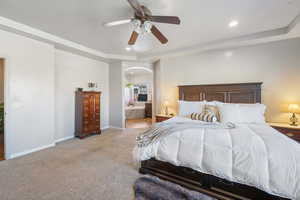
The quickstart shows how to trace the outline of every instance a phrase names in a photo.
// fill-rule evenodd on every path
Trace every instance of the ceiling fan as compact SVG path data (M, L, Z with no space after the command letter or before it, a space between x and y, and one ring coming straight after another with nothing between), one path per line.
M104 24L106 27L115 26L128 23L133 23L135 27L128 42L129 45L134 45L136 42L139 35L140 34L148 33L152 33L162 44L167 44L168 40L159 30L156 26L152 24L152 22L163 23L171 24L175 24L179 25L180 21L179 17L175 16L153 16L151 12L147 7L142 5L136 0L127 0L131 7L133 8L134 12L134 18L130 19L115 21Z

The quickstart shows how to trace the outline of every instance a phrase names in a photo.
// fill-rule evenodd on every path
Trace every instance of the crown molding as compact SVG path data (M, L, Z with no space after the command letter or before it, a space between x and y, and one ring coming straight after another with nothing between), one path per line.
M40 30L0 16L0 29L18 34L37 40L52 44L58 49L64 50L105 62L113 62L118 60L122 61L141 62L147 62L151 63L165 57L179 56L201 52L217 50L247 46L294 38L300 37L300 12L287 26L280 28L237 37L224 39L197 45L186 47L164 52L150 53L144 53L136 56L132 56L117 54L110 54L102 52L56 36Z
M160 52L151 54L141 54L138 56L138 60L149 61L153 62L161 58L166 57L180 56L190 54L202 52L232 48L236 48L238 47L255 45L265 43L272 42L300 37L300 13L286 26L281 28L265 31L255 33L247 35L240 36L232 38L224 39L202 44L195 45L164 52Z
M11 32L16 33L20 35L44 42L52 44L57 48L62 50L66 50L75 53L89 57L103 61L110 62L113 60L127 60L131 61L137 60L137 56L131 56L115 54L109 54L93 49L87 47L83 45L70 41L54 35L26 25L1 16L0 17L0 29Z
M286 31L291 32L294 28L295 30L295 28L300 22L300 12L289 24L287 27L288 30Z

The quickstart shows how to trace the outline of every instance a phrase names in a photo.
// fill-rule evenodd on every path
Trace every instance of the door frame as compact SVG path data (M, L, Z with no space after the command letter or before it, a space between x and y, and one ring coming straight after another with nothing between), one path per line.
M10 117L8 113L10 113L10 103L8 103L9 97L9 86L10 64L10 59L7 57L9 56L1 55L0 54L0 59L3 59L4 61L4 102L4 143L4 156L5 160L11 159L10 158L9 147L9 139L8 135L10 134L10 130L9 117Z
M123 124L123 128L127 128L126 125L126 120L125 111L126 113L125 106L125 101L124 103L125 95L125 87L126 87L124 83L125 76L125 72L128 71L135 69L138 69L146 71L150 73L151 73L151 79L152 95L151 93L152 99L151 101L152 105L152 124L156 123L155 122L155 110L156 106L155 95L155 87L154 89L155 84L154 83L155 79L155 75L152 63L151 66L152 68L145 67L143 66L135 67L134 65L126 67L122 67L122 90L123 96L122 94L123 116L122 122ZM138 65L137 63L136 65Z

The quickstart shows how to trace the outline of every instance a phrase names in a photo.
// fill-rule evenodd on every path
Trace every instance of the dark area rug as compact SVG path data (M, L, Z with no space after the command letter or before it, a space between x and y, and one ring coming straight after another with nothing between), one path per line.
M200 193L195 191L189 190L178 185L165 181L162 180L158 178L149 176L138 178L134 184L135 200L216 200L216 199Z

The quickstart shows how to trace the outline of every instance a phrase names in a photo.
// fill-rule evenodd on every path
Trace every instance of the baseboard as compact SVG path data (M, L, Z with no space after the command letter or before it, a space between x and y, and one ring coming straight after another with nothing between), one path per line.
M105 126L101 128L101 130L105 130L110 128L110 126Z
M55 143L47 145L40 147L25 151L18 153L13 154L7 157L6 159L13 159L19 157L24 156L28 154L43 150L51 147L54 147L56 143L62 142L70 139L74 138L73 134L72 136L69 136L56 140ZM116 127L110 126L104 126L106 127L102 127L101 130L105 130L111 128L115 129L124 130L125 128Z
M59 139L58 139L54 142L57 143L63 142L67 140L68 140L72 139L76 136L72 135L70 136L69 136Z
M112 126L111 126L108 128L114 129L125 130L125 128L118 127Z
M24 156L28 154L43 150L48 148L56 146L55 145L55 143L51 144L40 147L25 151L18 153L13 154L7 157L9 158L6 159L13 159L19 157Z
M75 137L76 136L73 135L69 136L59 139L58 139L54 142L57 143L63 142L67 140L69 140L75 138ZM108 126L104 126L106 127L102 127L101 130L105 130L111 128Z

